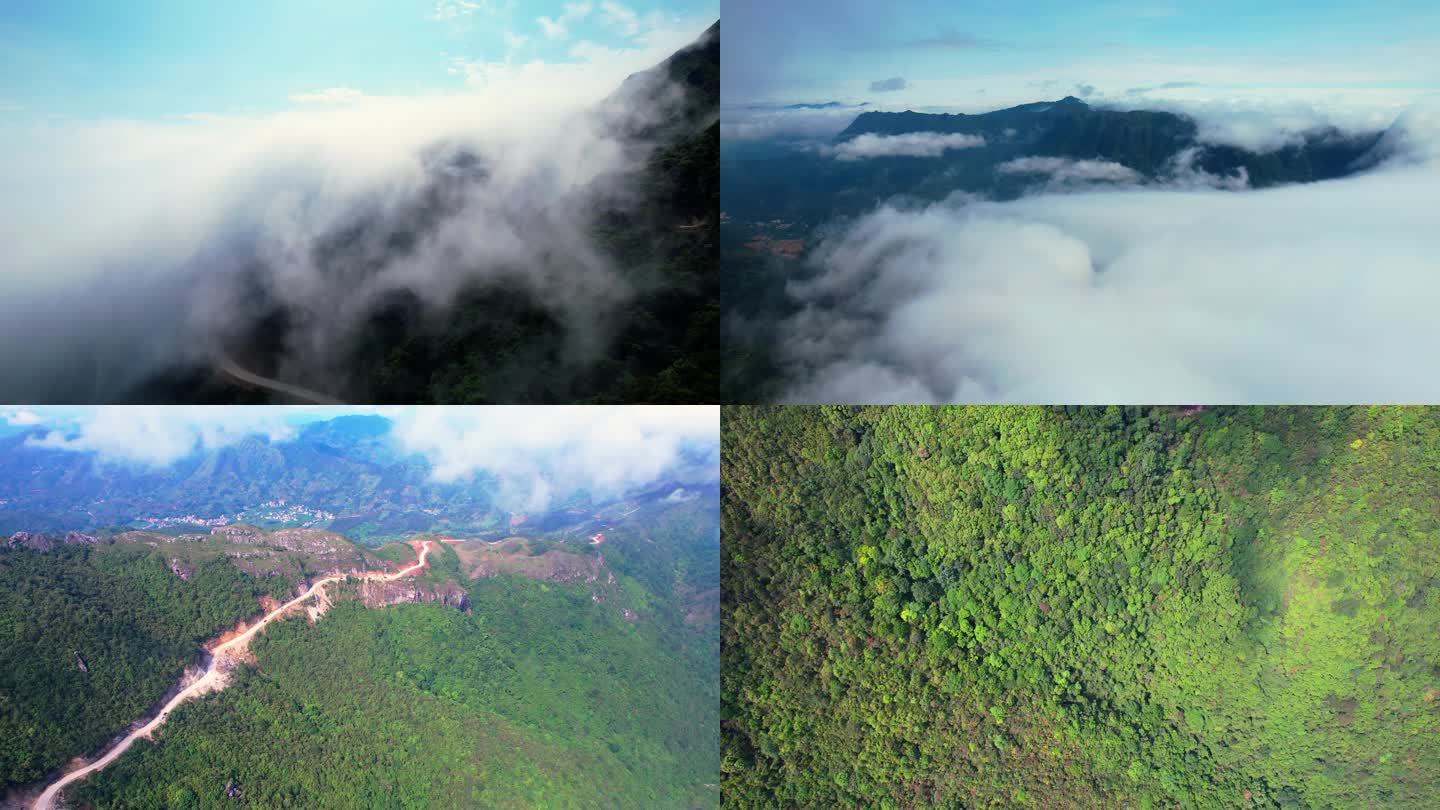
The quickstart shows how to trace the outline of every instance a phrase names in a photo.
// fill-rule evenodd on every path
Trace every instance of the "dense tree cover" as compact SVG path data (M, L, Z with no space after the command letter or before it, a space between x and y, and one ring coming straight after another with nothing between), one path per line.
M0 550L0 792L15 784L36 780L73 756L99 749L110 737L147 712L176 683L184 667L196 658L199 642L258 610L257 595L285 591L289 583L276 580L251 578L221 560L201 563L186 582L169 570L162 556L139 544L99 548L77 547L44 554L27 550ZM76 652L89 670L81 671Z
M471 585L471 614L435 605L403 605L371 611L343 600L313 626L299 619L281 622L256 641L257 668L240 670L234 686L178 709L155 743L141 742L110 768L67 791L70 800L98 808L146 806L304 808L411 807L713 807L718 796L717 682L692 672L660 642L654 627L628 621L582 586L560 586L504 575ZM239 799L227 799L223 788L232 780L242 790Z
M1440 807L1440 524L1433 505L1440 490L1440 411L1413 408L1131 409L972 407L726 409L723 420L722 788L733 806L1280 807Z

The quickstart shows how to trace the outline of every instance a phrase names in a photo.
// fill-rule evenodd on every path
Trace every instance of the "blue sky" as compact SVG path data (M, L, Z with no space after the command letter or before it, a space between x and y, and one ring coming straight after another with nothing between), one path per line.
M1023 4L993 1L938 3L910 0L876 3L865 0L793 0L782 7L758 0L727 0L723 65L726 102L840 100L927 106L986 107L976 96L1010 100L1060 97L1080 84L1107 95L1122 95L1131 88L1184 83L1183 95L1215 97L1295 90L1291 98L1315 91L1438 90L1440 82L1440 7L1431 0L1322 0L1212 1L1120 0L1080 3L1045 0ZM871 82L905 78L905 89L875 92Z
M262 113L326 99L343 100L349 95L410 96L459 90L473 74L465 65L583 62L576 46L614 50L641 48L652 31L688 24L697 36L719 13L715 0L509 0L247 0L243 2L198 2L194 0L128 0L124 3L89 0L5 0L0 10L0 114L148 119L198 113Z

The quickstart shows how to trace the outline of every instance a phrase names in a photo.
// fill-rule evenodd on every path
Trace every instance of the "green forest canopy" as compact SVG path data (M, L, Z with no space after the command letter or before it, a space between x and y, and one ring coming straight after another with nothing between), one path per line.
M1440 411L1423 408L1255 408L1239 409L947 407L726 408L723 421L722 787L731 806L1339 808L1440 806L1440 468Z

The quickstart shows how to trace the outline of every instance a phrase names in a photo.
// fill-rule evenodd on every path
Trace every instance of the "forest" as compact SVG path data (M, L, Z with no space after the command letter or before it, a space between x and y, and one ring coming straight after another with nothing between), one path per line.
M196 660L200 643L230 625L257 612L259 594L285 594L291 583L278 577L251 577L222 561L202 562L187 581L172 573L162 556L140 544L94 548L85 546L44 553L26 550L0 550L0 795L14 785L34 781L76 755L96 750L117 732L147 712L177 682L185 666Z
M721 785L727 807L883 807L1422 808L1440 806L1440 522L1440 411L1430 408L1230 408L854 407L725 408L722 419Z
M491 807L607 808L715 806L718 739L709 730L718 725L715 679L689 669L659 641L655 627L628 621L581 586L555 585L503 574L470 587L471 613L436 605L405 605L369 610L352 601L339 603L315 625L296 618L276 624L254 644L256 667L242 669L231 688L178 708L156 743L142 742L109 768L66 791L69 800L91 808L158 807L352 808ZM237 787L240 796L227 798L226 785Z

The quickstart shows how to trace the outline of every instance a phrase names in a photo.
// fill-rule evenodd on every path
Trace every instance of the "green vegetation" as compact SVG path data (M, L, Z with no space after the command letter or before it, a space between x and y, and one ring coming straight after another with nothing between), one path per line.
M733 806L1331 808L1440 806L1440 520L1440 410L1414 408L1128 409L973 407L726 409L723 421L722 789Z
M719 740L706 730L718 726L716 682L691 672L661 642L654 627L625 620L613 606L592 600L590 589L501 576L471 585L471 614L433 605L406 605L368 611L352 601L339 603L316 625L293 619L274 626L254 644L259 666L242 670L231 688L178 709L155 743L140 742L116 764L66 792L71 800L98 808L146 806L305 808L410 807L690 807L715 805ZM228 800L223 789L233 779L242 794Z
M249 577L222 561L201 561L186 581L170 572L163 555L142 544L68 548L45 554L27 550L0 550L0 792L15 784L34 781L72 757L99 749L110 737L147 712L176 683L184 667L194 659L201 641L258 610L257 596L266 592L283 593L290 583L282 579ZM89 670L81 671L76 652Z

